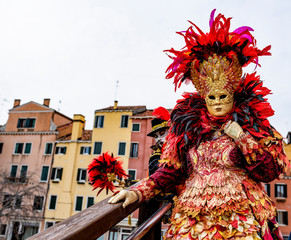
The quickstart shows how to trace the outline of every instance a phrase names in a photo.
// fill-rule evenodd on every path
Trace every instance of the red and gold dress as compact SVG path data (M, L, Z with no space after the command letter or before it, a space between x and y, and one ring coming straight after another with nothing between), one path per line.
M189 135L188 142L199 141L199 145L187 144L192 147L185 148L186 142L184 135L179 136L173 133L176 124L173 120L168 139L163 152L160 169L148 179L142 181L140 185L135 189L141 200L147 200L162 192L177 192L170 225L164 239L249 239L283 239L275 219L276 215L276 207L265 191L262 182L268 182L274 180L283 172L287 159L282 146L282 137L272 128L269 136L264 132L264 137L258 138L254 137L246 129L240 139L234 140L221 130L221 123L230 118L229 116L218 120L210 116L205 109L203 114L205 121L199 123L201 129L207 131L199 135ZM189 115L185 109L188 105L187 99L180 104L185 114ZM188 95L188 100L192 101L198 95ZM172 115L183 115L177 112ZM184 134L190 133L183 129ZM200 141L197 136L201 136Z

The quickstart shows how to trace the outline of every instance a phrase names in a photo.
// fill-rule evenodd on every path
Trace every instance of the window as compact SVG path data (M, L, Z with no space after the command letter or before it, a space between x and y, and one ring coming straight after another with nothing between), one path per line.
M51 210L55 210L56 208L57 196L56 195L52 195L50 196L49 209Z
M97 115L99 116L95 116L94 128L103 128L104 124L104 116Z
M82 210L83 198L82 196L77 196L76 198L75 211L81 211Z
M3 146L3 142L0 142L0 155L2 152Z
M62 178L62 176L63 168L53 168L52 171L51 178L53 182L59 182Z
M87 200L87 208L88 208L93 205L94 205L94 197L88 197Z
M45 147L45 151L44 154L47 155L51 155L52 154L53 144L54 143L46 143Z
M3 206L2 204L3 208L11 208L12 206L12 201L13 199L11 194L5 194L4 197L3 202Z
M53 226L54 224L54 222L48 221L46 222L45 223L45 229L46 229Z
M278 198L287 198L287 185L285 184L275 184L275 197Z
M285 210L278 210L278 214L276 218L277 218L278 224L283 225L288 225L288 212Z
M131 230L129 229L122 228L120 229L121 231L121 240L126 240L131 234Z
M133 158L137 158L138 156L138 148L139 144L137 143L131 143L130 152L130 157Z
M268 195L269 197L270 195L270 184L266 183L265 184L265 190Z
M16 143L14 151L14 154L22 154L23 152L23 148L24 150L24 154L30 154L31 150L32 143Z
M49 170L49 166L43 166L42 169L40 181L43 182L47 182L48 178Z
M6 234L7 225L5 224L0 224L0 235L5 236Z
M127 128L128 126L128 120L129 116L127 115L122 115L121 118L121 128Z
M34 128L35 124L35 118L20 118L18 119L17 128Z
M140 130L140 124L138 123L133 123L132 126L132 132L139 132Z
M77 182L80 183L85 183L86 181L86 175L87 169L83 169L79 168L77 174Z
M17 171L18 165L12 165L11 167L10 176L11 178L15 178L17 174Z
M80 154L85 155L90 155L91 153L91 147L83 147L85 146L81 147L80 152Z
M102 142L95 142L94 145L94 153L92 154L100 155L102 152Z
M130 169L129 168L128 173L130 176L127 178L130 180L136 180L136 170L132 169Z
M16 143L14 151L14 154L22 154L23 149L23 145L25 144L21 143Z
M126 143L125 142L121 142L119 143L118 154L120 156L124 156L125 155Z
M21 209L22 197L21 195L15 195L15 204L14 202L15 209Z
M42 196L35 196L34 200L33 209L34 210L42 210L43 208L44 197Z
M56 147L56 153L54 154L66 154L66 147Z
M20 176L20 182L24 183L25 182L26 182L27 173L28 167L27 165L23 165L22 167L21 165Z

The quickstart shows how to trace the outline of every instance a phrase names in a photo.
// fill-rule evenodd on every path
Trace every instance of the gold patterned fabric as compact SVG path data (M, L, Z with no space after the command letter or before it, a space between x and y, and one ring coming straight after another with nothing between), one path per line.
M175 201L175 206L173 210L170 226L163 239L177 239L181 240L206 239L272 239L267 222L275 219L276 211L275 206L265 191L262 184L251 179L245 169L235 166L233 162L230 158L231 151L238 147L236 142L226 135L207 141L201 143L197 149L193 148L188 152L188 156L193 166L193 170L189 177L186 181L183 189ZM159 192L152 179L142 182L138 188L145 199L149 199ZM249 134L243 137L249 139L238 145L246 155L251 153L247 145L256 143Z

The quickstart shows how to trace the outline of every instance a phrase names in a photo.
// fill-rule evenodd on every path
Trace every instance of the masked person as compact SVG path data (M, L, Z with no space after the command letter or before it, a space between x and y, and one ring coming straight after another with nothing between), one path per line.
M179 100L171 113L170 127L161 161L161 167L151 176L147 179L143 180L139 186L128 191L123 191L110 199L111 204L125 198L124 206L136 201L142 201L150 199L160 192L168 192L180 185L184 186L178 196L172 213L171 222L164 239L242 239L265 239L283 239L276 220L276 209L274 204L268 196L263 187L262 182L269 182L277 178L283 173L288 161L283 149L282 137L270 124L267 118L273 115L273 111L265 96L269 94L270 90L262 86L259 76L255 73L242 75L242 68L251 63L258 65L258 56L270 55L270 46L261 50L256 47L256 41L251 33L252 29L246 25L230 32L230 18L225 18L221 13L214 19L215 9L210 16L210 33L204 33L194 24L185 31L178 33L184 37L186 45L181 51L171 49L167 51L173 60L167 71L167 78L174 78L174 83L177 88L184 82L192 81L197 92L184 94L183 99Z
M169 125L168 126L168 121L170 118L170 114L167 109L166 109L162 107L155 108L152 115L156 117L151 121L152 128L151 132L146 135L155 139L155 144L151 147L154 151L149 160L149 175L152 175L159 167L159 161L162 154L162 149L164 142L165 144L165 139L168 133Z

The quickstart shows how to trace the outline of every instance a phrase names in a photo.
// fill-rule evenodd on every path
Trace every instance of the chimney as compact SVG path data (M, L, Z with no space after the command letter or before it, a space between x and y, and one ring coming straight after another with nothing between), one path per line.
M13 108L18 107L20 104L21 100L19 99L15 99L14 102Z
M114 102L114 109L117 109L118 103L118 101L116 99Z
M74 114L73 119L73 124L72 131L71 140L77 140L81 139L83 130L85 125L85 117L83 115L79 114Z
M50 99L49 98L45 98L43 102L43 105L49 107L50 103Z

